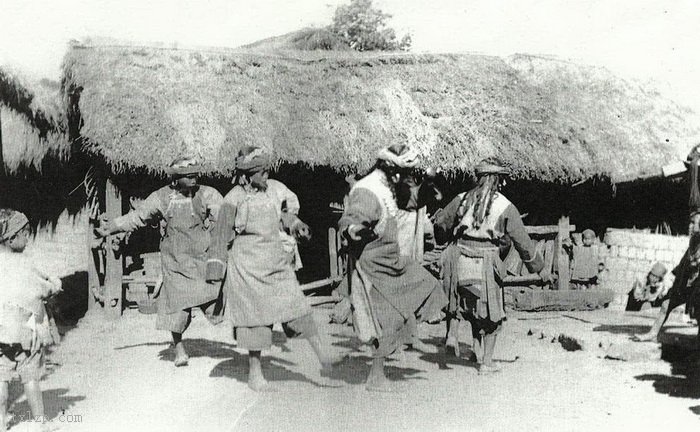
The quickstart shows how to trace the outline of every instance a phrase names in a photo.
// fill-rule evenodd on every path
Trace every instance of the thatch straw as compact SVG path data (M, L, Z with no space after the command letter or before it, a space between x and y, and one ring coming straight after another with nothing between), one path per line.
M69 143L64 131L63 105L60 101L59 84L46 80L33 83L7 68L0 70L0 116L3 158L7 169L10 173L16 172L20 166L32 167L41 172L41 163L44 157L49 154L60 159L67 157L70 149Z
M233 167L233 158L240 147L251 144L271 149L279 160L331 166L340 170L363 170L372 165L378 147L403 141L420 147L428 162L451 172L470 172L479 159L496 155L512 166L518 178L537 178L547 181L575 181L599 175L621 181L649 175L680 155L675 146L689 149L700 132L688 126L691 113L606 73L593 74L591 68L541 66L562 63L519 57L509 63L497 57L466 55L363 54L340 52L300 52L272 55L254 54L249 51L179 50L126 47L75 47L68 52L64 66L67 88L82 88L79 104L87 150L101 155L118 171L140 166L160 173L175 156L186 153L202 156L210 171L225 172Z
M1 129L3 144L3 157L7 171L14 174L21 166L31 167L41 173L41 163L48 154L63 160L68 156L69 144L64 133L49 130L42 137L36 128L32 127L25 117L13 110L8 109L4 105L0 105Z

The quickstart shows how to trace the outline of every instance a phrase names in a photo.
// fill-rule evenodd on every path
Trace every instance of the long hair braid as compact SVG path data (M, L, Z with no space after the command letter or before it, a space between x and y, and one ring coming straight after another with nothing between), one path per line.
M485 175L479 179L478 185L473 189L465 194L462 199L458 211L458 222L460 222L469 209L473 207L473 215L472 228L479 229L484 221L490 213L492 205L499 187L499 175Z

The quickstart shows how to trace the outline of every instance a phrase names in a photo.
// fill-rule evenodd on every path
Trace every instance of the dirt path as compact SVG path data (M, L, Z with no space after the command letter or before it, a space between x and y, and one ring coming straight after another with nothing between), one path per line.
M368 352L360 346L348 327L324 324L336 351L350 353L351 359L339 368L337 382L320 376L315 358L304 340L286 340L281 333L275 333L275 346L267 356L266 374L279 391L261 394L250 391L246 385L246 357L233 344L227 324L212 328L202 317L196 317L185 338L192 360L187 368L174 368L167 335L154 329L154 317L130 311L118 322L105 322L98 316L90 317L69 333L51 356L50 374L43 381L48 416L64 431L331 431L458 430L483 431L517 430L538 431L645 430L670 425L700 426L700 367L696 356L680 356L663 361L657 344L635 344L629 341L629 334L642 331L651 323L651 315L632 316L617 312L512 314L495 352L504 370L496 375L480 376L473 365L464 359L447 358L438 347L444 326L423 326L420 333L428 352L409 351L396 356L389 364L389 374L400 394L370 394L361 386L369 367ZM29 410L16 385L12 387L13 411L18 415ZM567 352L557 338L563 333L582 348ZM29 430L31 425L27 422L14 425L13 431ZM318 322L324 323L326 310L316 310ZM627 360L606 360L606 354Z

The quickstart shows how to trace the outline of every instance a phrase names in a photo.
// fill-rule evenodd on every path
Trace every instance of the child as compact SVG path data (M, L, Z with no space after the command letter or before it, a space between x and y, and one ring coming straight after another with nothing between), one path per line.
M23 252L28 243L29 229L28 220L24 214L10 209L0 209L0 410L0 431L6 430L8 421L7 410L9 380L19 377L24 385L25 394L35 419L44 419L43 397L39 383L43 372L43 355L44 347L54 342L49 319L42 299L61 291L61 281L55 278L45 275L32 266L30 261Z
M571 277L572 285L577 289L587 289L597 285L597 278L599 271L599 253L598 248L594 245L596 237L595 232L590 229L586 229L582 234L582 246L574 245L572 248L572 256Z
M653 266L647 275L644 285L638 280L636 280L632 291L630 291L626 310L631 311L637 311L651 307L660 307L666 293L670 287L666 278L667 270L665 266L661 263L657 262Z

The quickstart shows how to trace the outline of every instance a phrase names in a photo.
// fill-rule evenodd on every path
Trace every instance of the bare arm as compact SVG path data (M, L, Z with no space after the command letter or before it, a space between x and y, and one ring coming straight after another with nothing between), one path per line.
M523 262L530 272L537 273L542 272L544 265L543 257L536 253L536 244L529 236L522 221L521 216L516 207L511 204L506 209L503 214L505 225L505 231L512 240L512 244L519 254Z
M436 241L441 244L451 241L454 228L459 222L457 219L459 207L464 194L459 194L445 207L436 211L434 218L434 232Z
M163 212L161 200L157 191L149 195L137 208L122 216L116 218L108 222L106 226L98 231L102 235L113 234L123 232L130 232L143 227L147 226L148 222L153 219L162 217Z

